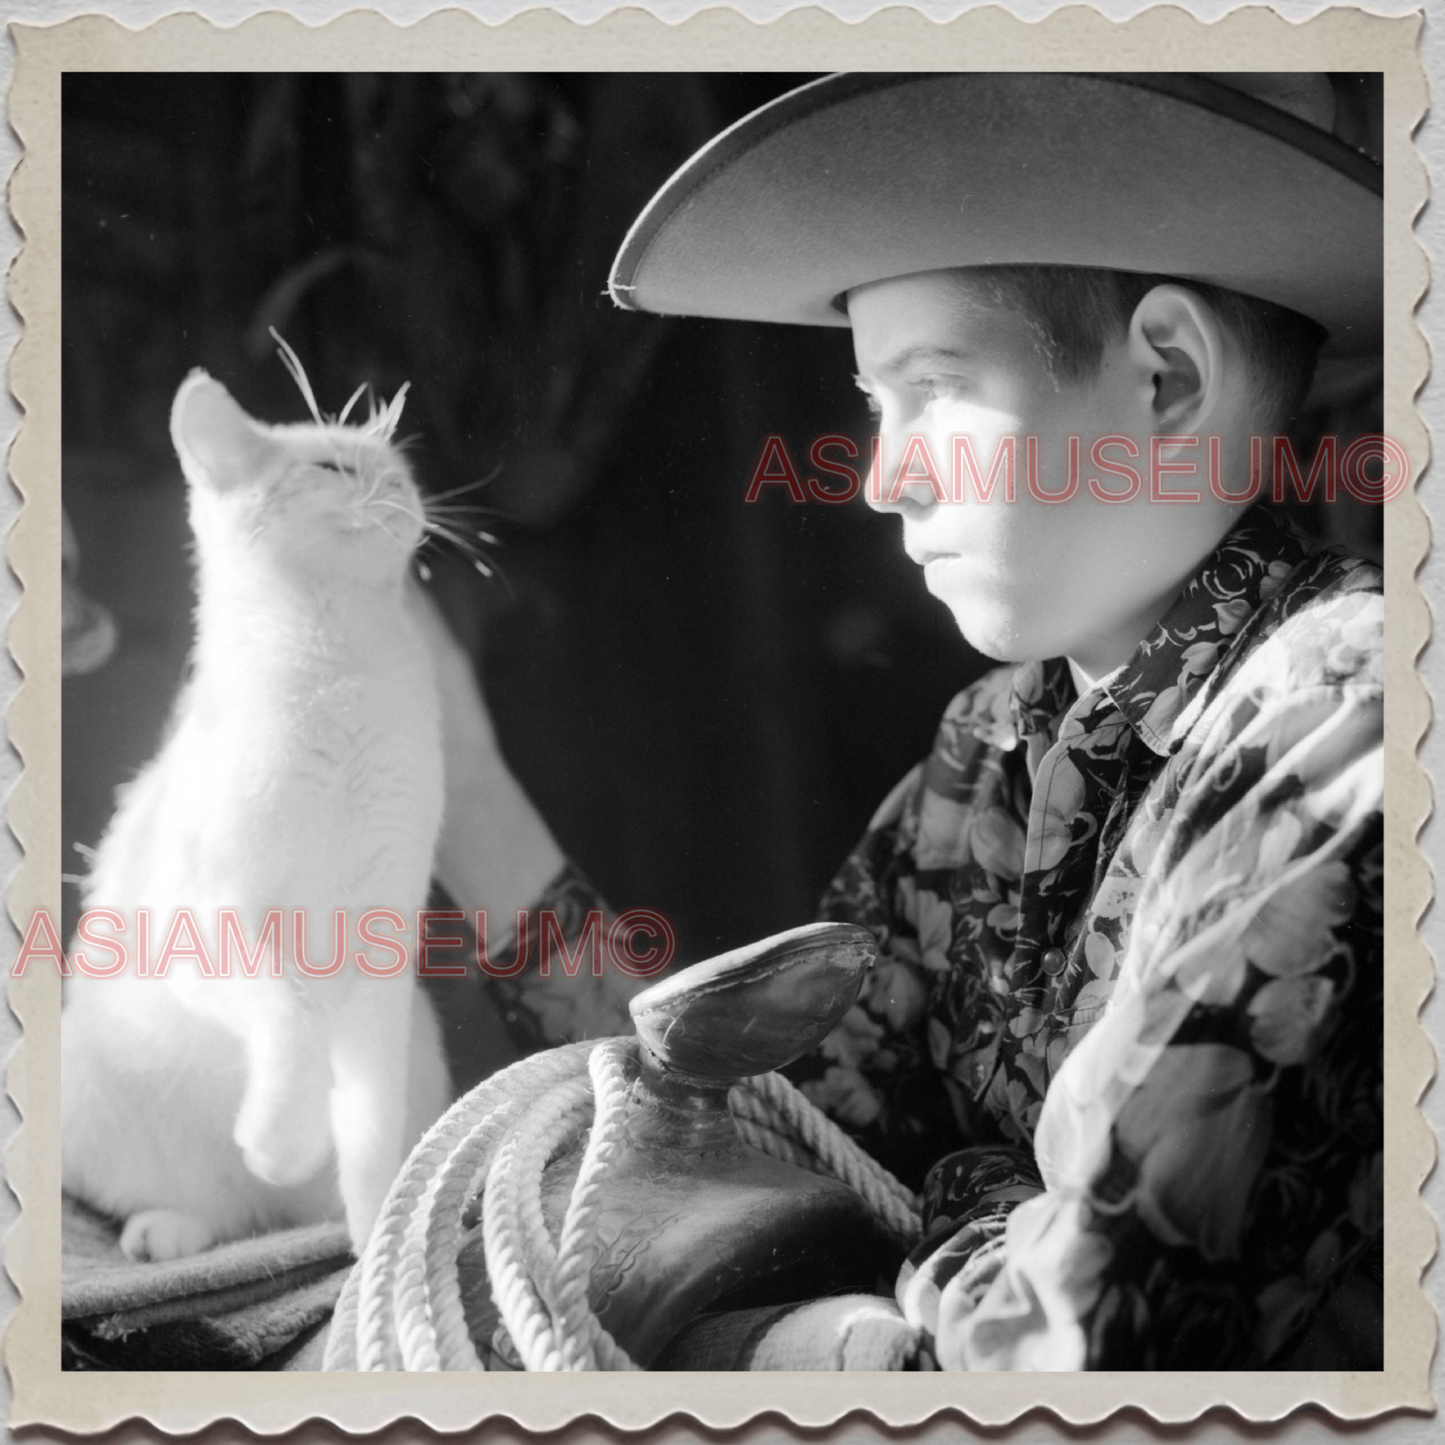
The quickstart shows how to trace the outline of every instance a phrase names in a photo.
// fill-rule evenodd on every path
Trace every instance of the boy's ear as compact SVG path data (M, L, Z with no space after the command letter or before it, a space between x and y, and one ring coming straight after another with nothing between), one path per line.
M1228 340L1212 308L1196 294L1182 286L1165 284L1154 287L1138 302L1129 326L1129 350L1138 372L1150 391L1147 400L1155 433L1197 434L1218 402L1225 377Z

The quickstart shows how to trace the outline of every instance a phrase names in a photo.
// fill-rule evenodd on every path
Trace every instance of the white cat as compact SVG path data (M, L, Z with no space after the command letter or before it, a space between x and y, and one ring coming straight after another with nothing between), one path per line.
M333 910L348 911L348 961L360 945L354 924L367 909L390 908L412 923L426 896L444 798L439 700L409 567L425 526L422 501L393 439L403 396L362 426L322 420L295 364L317 422L273 427L253 422L215 379L193 371L175 396L170 429L188 483L199 591L192 667L159 754L122 793L85 888L85 907L151 912L153 953L176 908L190 908L214 963L219 909L235 909L252 947L268 909L284 910L283 976L205 978L196 963L176 959L165 978L72 976L62 1016L62 1153L64 1189L125 1221L121 1245L134 1258L169 1258L271 1228L343 1217L359 1253L406 1152L452 1097L436 1020L410 969L376 979L349 962L332 978L303 977L290 947L294 912L304 909L312 964L331 958Z

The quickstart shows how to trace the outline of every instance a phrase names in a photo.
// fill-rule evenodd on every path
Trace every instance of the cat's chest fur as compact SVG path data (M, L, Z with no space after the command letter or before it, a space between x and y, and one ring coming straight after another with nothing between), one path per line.
M297 894L323 887L330 906L415 908L424 900L431 849L442 814L442 771L440 721L429 657L403 588L386 588L290 603L287 626L254 628L249 639L219 638L199 662L189 709L176 740L194 773L197 798L223 791L227 826L258 834L241 840L253 864L278 875L278 885ZM205 778L218 756L232 760L213 782ZM201 809L195 825L204 829L211 814ZM275 901L314 902L300 896Z
M154 907L239 908L243 915L271 907L416 909L425 901L433 843L441 820L443 784L439 714L428 654L403 587L320 598L270 595L263 606L209 593L201 611L192 677L178 706L176 723L162 751L124 797L111 831L146 836L108 850L87 889L95 905L144 898Z

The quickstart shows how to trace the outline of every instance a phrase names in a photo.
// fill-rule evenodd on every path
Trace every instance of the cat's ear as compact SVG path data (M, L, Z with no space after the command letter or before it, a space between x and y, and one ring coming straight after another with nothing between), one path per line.
M258 477L276 457L276 446L232 398L224 386L201 369L193 370L178 389L171 412L171 436L186 475L194 482L204 482L221 491Z

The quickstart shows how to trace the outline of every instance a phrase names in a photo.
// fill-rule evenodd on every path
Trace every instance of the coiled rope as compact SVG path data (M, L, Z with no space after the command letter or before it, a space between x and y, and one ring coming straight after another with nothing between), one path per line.
M587 1299L591 1272L601 1248L597 1235L610 1167L622 1149L636 1039L614 1038L575 1044L528 1057L491 1077L454 1105L417 1145L392 1186L362 1258L348 1278L336 1308L325 1354L326 1370L485 1370L468 1330L457 1267L467 1201L481 1192L485 1260L493 1300L527 1370L625 1370L638 1368L598 1320ZM921 1225L916 1197L851 1141L781 1076L772 1073L744 1080L730 1091L729 1102L740 1137L753 1148L845 1183L861 1197L877 1221L906 1247L918 1241ZM590 1124L590 1134L556 1242L542 1219L541 1184L546 1164L572 1146Z

